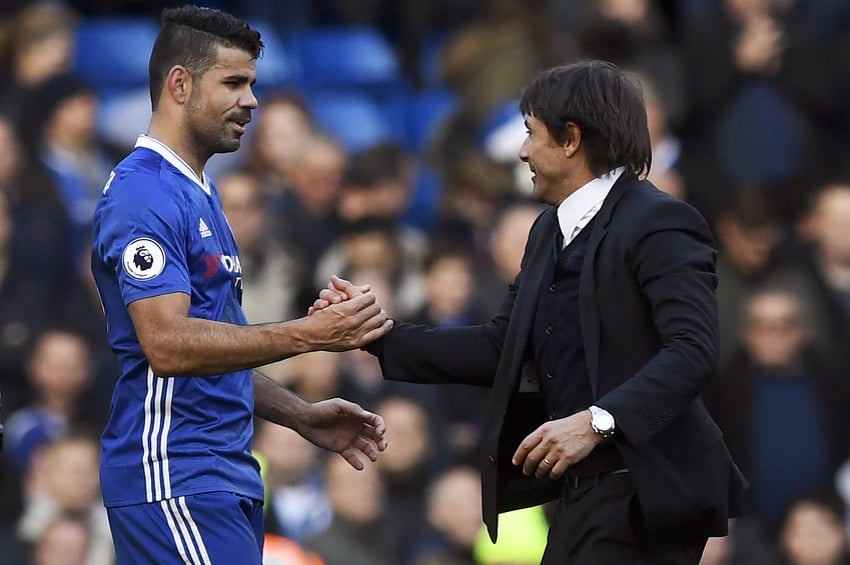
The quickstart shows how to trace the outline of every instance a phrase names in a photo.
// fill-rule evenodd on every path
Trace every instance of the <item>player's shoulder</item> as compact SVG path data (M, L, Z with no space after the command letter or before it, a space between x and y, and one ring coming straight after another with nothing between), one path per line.
M110 199L138 201L150 201L161 202L165 199L180 197L179 180L164 163L164 158L155 152L144 148L136 148L113 169L103 189L103 195Z

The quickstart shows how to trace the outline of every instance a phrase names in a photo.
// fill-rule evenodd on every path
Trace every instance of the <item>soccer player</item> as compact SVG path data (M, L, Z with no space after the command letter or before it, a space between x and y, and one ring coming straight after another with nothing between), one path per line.
M108 321L109 340L120 362L121 374L114 391L110 418L102 438L101 484L119 563L260 565L263 539L263 489L257 464L251 454L254 415L294 429L316 445L338 452L356 469L363 469L362 454L374 461L385 446L383 419L341 398L310 404L251 369L313 349L337 351L359 347L385 334L392 324L367 287L354 299L311 316L284 322L248 326L241 308L241 270L238 250L213 183L204 174L205 163L214 153L235 151L258 102L253 93L256 60L262 49L260 35L243 22L218 10L188 6L163 11L162 26L150 57L150 88L153 113L148 133L139 137L134 151L116 166L106 183L94 217L92 267Z

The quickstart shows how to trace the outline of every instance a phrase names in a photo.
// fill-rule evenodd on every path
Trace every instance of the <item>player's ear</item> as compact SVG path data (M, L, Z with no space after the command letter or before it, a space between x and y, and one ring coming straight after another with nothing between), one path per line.
M192 84L192 77L186 68L181 65L176 65L170 69L166 78L165 85L165 89L167 93L173 100L179 104L184 104L191 94Z

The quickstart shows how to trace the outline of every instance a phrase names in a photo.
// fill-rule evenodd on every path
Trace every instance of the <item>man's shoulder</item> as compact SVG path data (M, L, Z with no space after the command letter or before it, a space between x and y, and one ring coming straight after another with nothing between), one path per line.
M165 199L172 198L180 194L180 179L167 168L163 167L164 159L159 155L152 151L141 148L137 148L120 162L116 166L111 173L102 194L114 200L128 200L133 203L148 200L161 203Z

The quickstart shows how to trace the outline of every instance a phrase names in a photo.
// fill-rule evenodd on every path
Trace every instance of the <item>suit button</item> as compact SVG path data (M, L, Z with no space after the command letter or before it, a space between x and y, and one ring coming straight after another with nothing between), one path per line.
M548 371L546 375L547 379L552 379L553 377L552 373Z
M551 335L553 330L551 326L547 326L545 330L545 332L547 335Z
M489 456L488 458L491 463L494 464L495 464L496 461L494 456Z
M554 292L556 288L556 286L553 282L548 288L548 289L550 292Z
M552 420L556 419L556 414L555 412L551 412L549 416L550 420Z

